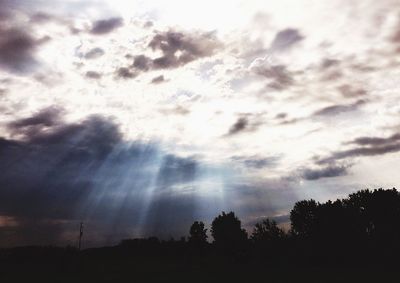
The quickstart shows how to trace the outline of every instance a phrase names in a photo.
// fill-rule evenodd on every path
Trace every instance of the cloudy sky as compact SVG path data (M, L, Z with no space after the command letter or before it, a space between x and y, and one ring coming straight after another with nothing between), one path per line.
M85 245L112 244L123 238L155 235L166 237L185 235L192 220L203 220L208 224L220 211L235 211L247 228L264 217L272 217L284 225L295 201L312 198L321 201L343 197L356 190L367 188L391 188L399 183L400 115L400 7L397 0L330 1L294 0L264 1L252 0L204 1L46 0L0 0L0 246L32 244L76 244L80 220L85 222Z

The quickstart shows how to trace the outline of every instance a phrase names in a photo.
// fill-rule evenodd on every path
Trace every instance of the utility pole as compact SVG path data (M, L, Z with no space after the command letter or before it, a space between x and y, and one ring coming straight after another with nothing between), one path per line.
M81 249L81 242L83 234L83 222L81 222L80 225L79 240L78 250L80 251Z

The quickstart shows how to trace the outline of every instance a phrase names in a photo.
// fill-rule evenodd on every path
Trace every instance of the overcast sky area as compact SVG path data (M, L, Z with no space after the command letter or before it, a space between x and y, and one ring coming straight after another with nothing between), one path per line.
M400 7L397 0L318 1L306 0L259 1L255 0L204 1L46 0L0 0L0 247L33 244L75 245L81 220L85 223L85 246L116 244L120 239L155 235L164 238L185 236L193 220L203 220L208 224L221 211L235 211L247 229L266 216L286 225L290 210L296 201L311 198L322 201L344 197L354 191L367 188L392 188L399 184L400 128Z

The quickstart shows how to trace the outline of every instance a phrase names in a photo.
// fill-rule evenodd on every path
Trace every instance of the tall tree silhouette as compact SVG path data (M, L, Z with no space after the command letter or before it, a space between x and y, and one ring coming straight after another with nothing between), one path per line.
M373 191L367 190L363 190L349 195L349 197L343 201L349 213L349 215L353 220L354 224L358 227L361 234L365 237L372 239L383 241L394 240L400 238L400 194L396 189L388 190L379 189Z
M241 221L237 218L233 212L227 213L223 212L213 220L211 227L211 233L214 239L214 242L218 248L219 247L230 250L234 250L239 248L243 246L246 242L247 238L247 233L241 226Z
M318 205L316 201L311 199L312 200L305 200L297 202L292 210L290 214L291 226L291 231L294 235L302 237L310 237L314 235L317 213L317 209Z
M204 228L205 226L203 222L199 221L195 221L191 226L189 231L190 235L188 240L189 242L190 243L197 246L201 246L205 244L206 244L207 238L207 233L206 235L207 229Z

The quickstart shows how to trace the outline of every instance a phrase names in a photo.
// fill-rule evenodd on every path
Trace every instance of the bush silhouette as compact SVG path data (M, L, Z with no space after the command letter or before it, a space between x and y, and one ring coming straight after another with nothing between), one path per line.
M285 234L283 230L279 228L276 222L267 218L261 222L256 224L254 228L253 232L250 238L253 242L258 243L262 243L275 242L284 238Z

